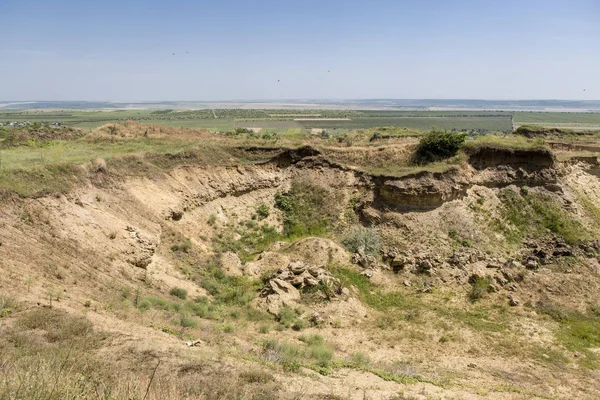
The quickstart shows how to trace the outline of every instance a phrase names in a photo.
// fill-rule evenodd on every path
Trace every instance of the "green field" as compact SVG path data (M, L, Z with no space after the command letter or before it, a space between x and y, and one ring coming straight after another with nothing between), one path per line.
M280 130L295 129L365 129L388 126L427 130L433 126L445 129L464 131L491 132L510 132L513 127L513 115L515 126L528 125L568 128L579 130L600 130L600 113L515 112L473 111L408 111L386 110L307 110L225 109L179 110L153 110L127 109L125 110L99 111L64 110L48 111L31 110L7 111L0 112L0 123L24 121L50 123L59 122L68 126L90 130L107 123L131 120L146 124L160 125L174 127L197 128L223 132L242 127Z
M550 128L554 127L557 128L570 129L580 131L596 131L600 130L600 113L582 113L560 112L516 112L514 118L515 126L528 125L535 125Z
M433 126L444 129L451 129L468 131L472 130L483 131L500 131L505 132L511 130L512 126L511 115L506 116L478 117L480 116L453 117L371 117L356 118L346 121L301 121L301 123L306 129L315 128L321 128L328 129L335 128L358 129L363 129L387 126L403 127L413 129L429 130Z

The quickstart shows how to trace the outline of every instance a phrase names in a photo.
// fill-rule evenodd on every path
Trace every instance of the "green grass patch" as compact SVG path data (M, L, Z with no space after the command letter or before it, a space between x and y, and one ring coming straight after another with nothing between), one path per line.
M266 224L260 225L251 220L246 223L235 228L224 232L219 236L214 236L213 241L215 248L218 252L234 252L239 256L241 261L245 262L253 260L256 256L264 251L273 243L284 238L274 227L272 227Z
M338 191L303 180L294 180L290 190L286 193L281 193L276 196L275 201L276 207L282 211L284 215L284 235L289 239L295 239L307 236L324 236L334 227L338 219L341 209L341 195Z
M509 242L517 245L527 236L539 237L545 235L549 231L561 237L569 244L575 244L590 237L589 232L567 211L552 198L543 194L531 193L523 188L520 194L510 189L505 189L499 194L502 205L500 212L504 221L496 221L493 225L498 230L502 231Z
M600 316L590 309L588 313L583 313L559 308L552 304L547 302L543 302L538 305L537 310L551 318L558 323L558 328L555 334L555 339L557 343L565 347L567 350L579 352L582 356L578 359L578 363L583 367L590 369L597 369L599 366L599 356L589 349L600 347Z

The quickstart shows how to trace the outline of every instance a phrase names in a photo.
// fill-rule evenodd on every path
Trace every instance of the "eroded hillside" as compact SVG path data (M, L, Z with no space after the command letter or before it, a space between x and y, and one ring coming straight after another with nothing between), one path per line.
M480 145L467 148L461 159L442 168L419 168L386 175L384 163L403 165L415 146L412 140L375 147L295 146L265 147L243 144L220 153L208 145L197 151L94 160L76 166L75 183L60 191L24 197L5 192L0 209L0 304L2 396L8 398L231 398L414 399L597 398L600 361L600 241L600 187L595 156L559 158L546 148ZM106 127L85 140L100 140L111 131Z

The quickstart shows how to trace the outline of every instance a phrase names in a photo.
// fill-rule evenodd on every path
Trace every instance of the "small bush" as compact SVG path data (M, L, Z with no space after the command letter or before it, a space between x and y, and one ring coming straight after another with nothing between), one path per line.
M290 327L294 322L296 318L296 313L291 309L287 307L282 307L277 317L279 322L284 326L286 327Z
M239 377L244 381L248 383L254 383L265 384L275 380L274 376L268 372L262 371L256 371L252 371L242 372Z
M303 335L299 337L299 340L305 343L310 346L317 345L323 345L324 343L324 339L321 335L315 334L311 334L313 335Z
M351 357L351 362L360 367L368 366L367 365L371 362L369 357L363 353L357 352L359 353L354 353Z
M21 327L29 329L41 329L46 331L45 337L50 342L60 342L80 338L92 333L92 324L84 317L78 317L72 316L65 312L60 310L48 309L36 309L21 316L17 322Z
M271 325L265 324L263 324L259 326L259 331L261 334L265 334L269 333L270 329L271 329Z
M435 129L433 129L421 139L413 158L413 162L416 164L424 164L452 157L456 155L458 151L462 146L466 138L467 134Z
M310 357L314 359L319 367L325 368L329 368L330 365L333 358L334 353L332 349L323 345L318 345L316 346L310 346L309 353Z
M270 213L269 207L265 204L261 204L258 208L256 212L257 215L259 219L260 220L264 219L268 217Z
M186 290L182 288L175 287L170 290L170 295L177 297L183 300L185 300L187 297L187 292Z
M11 297L7 297L3 296L1 297L0 298L0 318L5 317L12 313L15 309L17 307L17 303L15 299Z
M181 315L177 322L179 325L185 328L195 328L197 327L197 323L194 319L194 318L184 314L185 315Z
M375 229L371 228L367 228L360 226L354 226L344 236L342 239L342 243L349 251L354 253L362 248L367 253L375 256L379 255L381 244L381 238Z
M152 303L147 299L142 299L138 304L138 309L143 312L148 310L152 307Z
M283 212L284 222L284 235L290 238L297 238L307 236L323 236L336 224L339 218L341 203L340 193L329 188L315 184L312 182L300 180L294 180L289 192L275 195L275 206Z
M296 331L300 331L306 328L307 325L305 320L300 319L296 319L292 325L292 329Z
M474 302L478 300L483 297L486 293L490 292L492 288L491 286L492 282L490 277L477 277L471 282L472 286L469 295L470 300Z
M215 214L211 214L209 217L208 221L207 221L209 225L213 226L215 224L217 217Z
M187 253L191 250L192 244L190 239L189 238L177 243L176 243L171 246L171 250L174 252L182 252Z
M286 371L297 371L301 368L300 357L300 349L294 345L286 342L282 342L273 339L263 341L263 356L266 361L275 363L281 365Z

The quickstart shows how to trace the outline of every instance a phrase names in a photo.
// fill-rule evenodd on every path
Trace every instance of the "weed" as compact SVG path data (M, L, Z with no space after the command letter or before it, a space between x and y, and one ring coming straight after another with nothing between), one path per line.
M281 365L286 371L297 371L301 368L300 357L300 349L295 345L285 342L280 342L274 339L270 339L263 342L263 356L266 361Z
M268 372L252 370L253 371L246 371L241 373L240 376L241 379L248 383L266 384L275 380L274 376Z
M593 312L585 314L575 311L567 310L559 308L553 304L546 300L538 303L537 310L550 317L560 325L555 334L556 341L571 351L581 352L583 356L578 362L583 367L593 369L597 368L600 360L596 354L588 349L600 347L600 318Z
M393 308L407 308L414 305L414 301L406 297L400 292L381 292L378 287L372 284L367 277L363 276L357 271L347 268L337 268L332 271L341 281L344 287L351 285L356 287L359 291L359 296L362 301L371 307L380 310L387 310Z
M324 338L320 335L316 334L313 334L309 335L303 335L299 337L299 340L305 343L310 346L317 345L323 345L324 343Z
M265 334L269 333L271 329L271 325L267 324L261 324L259 327L259 333L264 334Z

